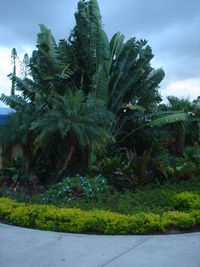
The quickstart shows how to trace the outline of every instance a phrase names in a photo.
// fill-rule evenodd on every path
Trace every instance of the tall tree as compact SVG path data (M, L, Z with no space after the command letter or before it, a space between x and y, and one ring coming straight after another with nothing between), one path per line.
M11 90L11 96L15 95L15 84L16 70L16 66L18 57L17 56L17 52L15 48L13 48L11 54L11 61L13 66L13 70L12 74L13 76Z
M27 53L25 53L25 54L22 61L20 65L20 74L21 74L23 78L27 78L27 75L28 77L30 71L29 68L29 57Z

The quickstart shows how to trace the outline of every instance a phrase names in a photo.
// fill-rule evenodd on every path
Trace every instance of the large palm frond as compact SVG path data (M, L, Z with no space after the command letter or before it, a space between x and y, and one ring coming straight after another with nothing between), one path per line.
M67 139L70 132L73 132L82 146L89 145L93 142L100 142L103 137L108 134L107 129L108 125L114 118L113 116L97 98L90 94L86 99L83 92L80 90L74 93L71 91L64 97L57 95L54 96L52 100L52 108L46 111L43 116L33 123L31 129L38 131L37 139L38 143L45 142L51 137L56 134L59 134L61 139Z

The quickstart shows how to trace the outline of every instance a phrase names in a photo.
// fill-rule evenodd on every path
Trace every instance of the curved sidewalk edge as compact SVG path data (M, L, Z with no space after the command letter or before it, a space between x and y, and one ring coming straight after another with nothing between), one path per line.
M66 266L69 267L99 267L103 266L114 267L120 267L124 266L129 267L141 267L145 266L152 267L200 267L200 232L185 234L163 235L135 236L112 236L73 234L61 233L28 229L10 225L0 224L0 266L3 267L58 267Z

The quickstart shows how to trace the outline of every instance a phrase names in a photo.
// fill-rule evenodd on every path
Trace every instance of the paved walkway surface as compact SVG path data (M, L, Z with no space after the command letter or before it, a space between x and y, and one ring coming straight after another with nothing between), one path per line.
M104 236L86 235L59 233L35 230L0 224L0 267L78 267L101 267L105 266L110 267L200 267L200 233L183 234L173 235L133 236Z

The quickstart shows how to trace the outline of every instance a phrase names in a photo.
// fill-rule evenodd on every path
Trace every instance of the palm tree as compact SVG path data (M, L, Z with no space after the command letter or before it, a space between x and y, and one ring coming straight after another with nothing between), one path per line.
M52 104L51 109L46 110L44 114L33 123L31 129L37 132L37 136L36 141L37 147L43 146L44 142L47 145L51 145L52 137L56 137L58 142L63 146L62 152L64 160L62 169L58 172L57 179L63 173L70 163L71 169L75 168L76 171L82 167L88 168L88 166L91 146L97 143L101 143L106 135L109 135L108 128L110 122L114 120L113 114L107 110L103 104L91 93L86 98L82 90L76 91L74 94L70 89L65 96L55 95L52 99ZM82 162L80 161L85 158L86 159L85 166L80 166ZM59 144L53 144L55 147ZM62 155L59 155L61 159Z

